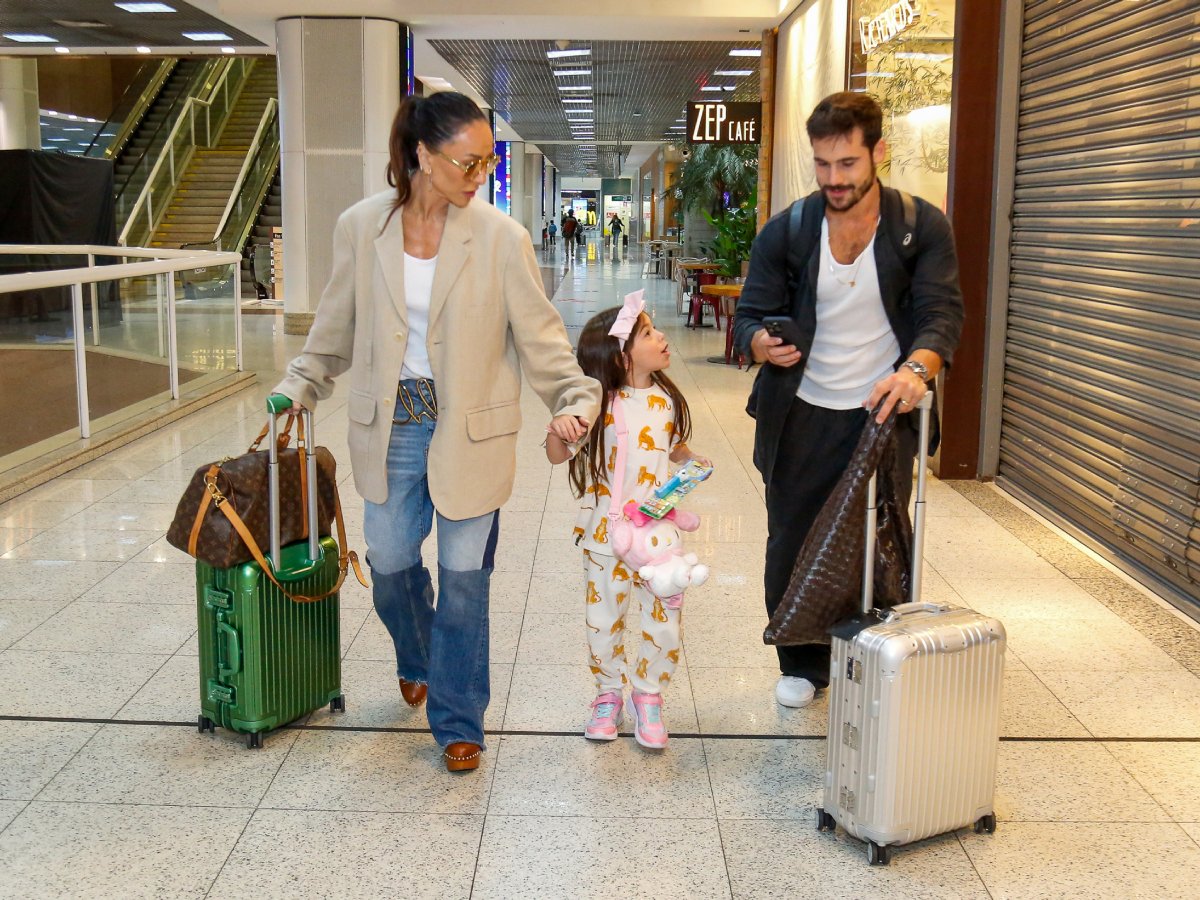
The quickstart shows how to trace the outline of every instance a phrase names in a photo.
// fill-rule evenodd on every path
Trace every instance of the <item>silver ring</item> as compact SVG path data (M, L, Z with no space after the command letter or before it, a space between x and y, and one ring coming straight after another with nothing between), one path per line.
M911 405L910 401L904 400L906 399L902 399L898 402L902 405L910 406Z

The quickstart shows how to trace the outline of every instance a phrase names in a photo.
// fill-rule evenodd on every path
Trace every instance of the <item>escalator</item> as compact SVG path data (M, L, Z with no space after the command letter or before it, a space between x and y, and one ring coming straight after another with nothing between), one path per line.
M269 293L274 229L282 227L282 192L280 171L277 167L247 240L241 274L241 296L244 301L262 297L263 289Z
M136 197L144 184L153 161L163 150L167 136L187 97L199 87L203 79L204 70L211 67L211 60L184 58L177 62L131 137L120 151L114 162L115 196Z
M214 239L261 120L269 101L277 96L276 67L274 57L265 57L256 61L235 101L225 125L213 148L197 148L192 155L163 217L147 245L153 247L179 247L185 244L202 245Z

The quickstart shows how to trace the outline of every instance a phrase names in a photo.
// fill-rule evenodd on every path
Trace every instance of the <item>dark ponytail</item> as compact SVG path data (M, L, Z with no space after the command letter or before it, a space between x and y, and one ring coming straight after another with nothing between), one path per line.
M393 212L405 204L411 195L411 173L419 167L417 149L419 142L431 149L436 149L450 140L465 126L477 120L487 122L487 117L471 99L458 92L439 92L428 97L408 96L401 101L392 126L389 141L388 185L395 187L397 192Z

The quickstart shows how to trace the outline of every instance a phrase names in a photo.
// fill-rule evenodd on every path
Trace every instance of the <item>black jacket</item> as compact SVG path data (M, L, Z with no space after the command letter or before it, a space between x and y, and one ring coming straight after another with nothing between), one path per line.
M750 358L750 342L766 316L790 315L798 323L802 336L800 361L790 369L764 364L756 379L746 411L756 418L754 463L769 484L784 421L801 380L816 329L816 290L819 271L821 222L824 212L824 197L818 192L804 202L811 204L804 217L804 234L790 236L812 248L805 271L792 285L787 266L788 210L771 218L754 241L747 278L736 309L734 340L740 351ZM882 187L879 224L874 251L884 309L902 351L897 365L915 349L935 351L948 367L960 339L964 315L953 236L946 216L926 201L916 197L916 218L912 244L917 248L908 260L899 253L905 227L899 191Z

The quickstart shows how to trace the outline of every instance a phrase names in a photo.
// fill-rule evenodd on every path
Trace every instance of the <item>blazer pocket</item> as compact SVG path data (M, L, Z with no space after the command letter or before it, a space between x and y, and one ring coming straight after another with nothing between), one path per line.
M349 420L362 425L369 425L374 421L376 413L376 399L371 395L361 391L351 390L349 395L347 412Z
M467 433L472 441L481 441L498 436L517 432L521 424L521 414L518 402L508 402L478 408L466 411Z

